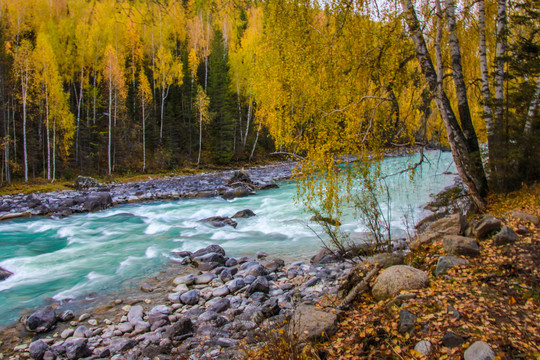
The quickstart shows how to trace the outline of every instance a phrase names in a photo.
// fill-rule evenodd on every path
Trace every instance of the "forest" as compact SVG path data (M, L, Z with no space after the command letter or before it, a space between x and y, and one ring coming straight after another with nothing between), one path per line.
M38 179L70 179L79 174L96 175L153 172L208 165L225 165L275 152L293 154L327 165L335 155L436 143L450 146L458 162L458 170L474 193L484 196L488 188L482 161L492 188L505 190L538 178L538 105L540 93L539 5L531 0L421 1L341 1L273 0L262 1L200 0L0 0L0 116L1 184Z

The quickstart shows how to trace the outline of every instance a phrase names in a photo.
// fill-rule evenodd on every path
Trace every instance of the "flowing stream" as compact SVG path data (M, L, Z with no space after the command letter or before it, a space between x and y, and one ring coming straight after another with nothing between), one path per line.
M25 309L35 309L49 299L82 298L87 293L114 291L131 286L143 278L152 276L161 270L171 259L170 250L195 250L213 243L221 245L229 256L253 255L260 250L290 261L307 259L319 250L321 242L312 230L320 230L309 220L312 215L304 211L301 205L295 203L296 186L295 182L282 182L279 189L263 191L254 196L229 200L218 198L184 200L123 205L102 212L77 215L58 220L46 218L21 219L0 223L0 266L15 274L0 284L0 325L15 321ZM455 176L446 172L456 172L450 153L427 152L427 159L417 171L413 181L408 173L392 176L386 179L391 200L389 205L383 202L383 209L390 205L391 221L394 236L405 236L407 223L412 225L422 217L421 205L429 201L430 195L453 183ZM258 216L238 220L238 227L213 228L197 221L212 216L231 216L241 209L252 209ZM384 172L390 175L419 160L417 155L406 157L387 158L383 163ZM343 230L360 233L367 231L351 212L345 218Z

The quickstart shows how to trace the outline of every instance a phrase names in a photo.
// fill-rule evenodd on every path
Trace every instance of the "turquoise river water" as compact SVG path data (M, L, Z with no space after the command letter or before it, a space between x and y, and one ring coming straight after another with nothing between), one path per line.
M295 203L296 183L282 182L279 189L263 191L254 196L229 200L218 198L171 201L123 205L102 212L77 215L62 219L36 218L14 220L0 223L0 266L15 274L0 284L0 325L15 321L25 309L39 308L49 297L57 300L82 297L91 292L105 292L131 286L138 280L152 276L161 270L171 259L170 250L195 250L213 243L221 244L229 256L253 255L260 250L290 260L305 259L317 252L322 243L308 226L317 231L317 227L309 220L312 215L304 211L301 205ZM391 223L395 236L405 236L405 216L412 225L423 216L421 206L429 200L430 195L453 183L455 176L442 174L447 171L456 172L450 153L427 152L427 159L417 171L412 182L408 173L386 178L390 194ZM246 219L239 219L237 227L213 228L197 221L212 216L230 216L241 209L252 209L258 216ZM383 164L384 172L391 174L419 160L417 154L409 157L387 158ZM352 233L367 231L353 215L345 216L343 229Z

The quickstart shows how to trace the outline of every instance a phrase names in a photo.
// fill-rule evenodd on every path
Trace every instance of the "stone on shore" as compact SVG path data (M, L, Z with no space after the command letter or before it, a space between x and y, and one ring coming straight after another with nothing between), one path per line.
M446 255L444 256L440 256L438 260L436 269L435 270L435 275L440 275L445 273L452 268L457 266L461 266L468 265L469 261L465 259L458 258L457 256L453 255Z
M535 225L540 225L540 218L534 215L525 212L519 211L512 211L510 216L513 218L527 222L533 223Z
M446 236L443 241L443 247L446 252L450 254L457 255L469 256L474 257L480 255L480 249L477 241L473 238L466 237L462 236L454 235L452 236Z
M35 312L28 317L23 322L27 330L34 332L45 332L53 328L56 323L56 311L52 306L48 306L36 312Z
M88 196L85 200L83 204L83 208L87 211L92 212L103 210L109 207L113 204L111 194L107 192L96 192L98 193L93 193Z
M496 234L493 238L493 244L497 246L515 242L519 240L519 236L509 227L508 226L504 226L499 233Z
M424 288L428 285L428 276L422 271L406 265L395 265L384 270L377 278L373 286L372 291L373 296L378 300L384 300L399 294L403 290L412 290Z
M478 238L484 238L488 236L492 232L500 230L502 225L501 221L494 216L490 214L484 214L479 219L471 221L471 231L472 235Z
M193 289L180 295L180 301L184 304L189 305L193 305L197 304L200 298L200 291L197 289Z
M467 227L468 226L466 218L460 213L458 213L442 218L430 224L422 234L421 234L408 245L411 250L417 250L424 244L439 240L440 240L447 235L462 235Z
M396 265L402 265L404 260L404 256L400 254L394 253L382 253L367 258L364 262L370 264L378 264L385 268Z
M495 358L495 354L491 348L486 342L482 341L477 341L467 348L464 354L464 360L491 360Z
M29 349L30 357L37 360L42 360L44 355L46 351L48 351L49 347L45 342L41 340L38 340L31 343Z
M74 360L86 357L92 355L92 351L88 348L87 343L88 345L88 339L82 338L70 338L64 343L66 352L66 357L71 360Z
M301 342L327 338L335 334L337 330L337 315L329 312L324 311L310 305L299 305L295 311L289 326L289 334L295 334Z

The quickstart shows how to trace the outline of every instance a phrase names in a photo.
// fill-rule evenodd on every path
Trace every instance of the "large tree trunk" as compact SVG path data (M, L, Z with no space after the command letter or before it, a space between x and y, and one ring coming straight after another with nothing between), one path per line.
M485 0L478 0L479 42L480 71L481 73L481 89L483 100L483 115L485 123L488 140L488 146L492 140L494 133L492 112L491 111L491 98L489 86L489 74L487 62L487 50L485 34Z
M476 205L481 209L485 208L484 196L487 195L487 184L481 160L479 151L470 151L467 140L460 127L449 100L443 88L439 85L437 74L434 67L413 5L411 0L402 0L402 5L407 23L415 46L416 53L422 72L437 106L446 129L448 141L451 148L456 167L461 178L468 187L471 195ZM474 132L468 135L476 137Z

